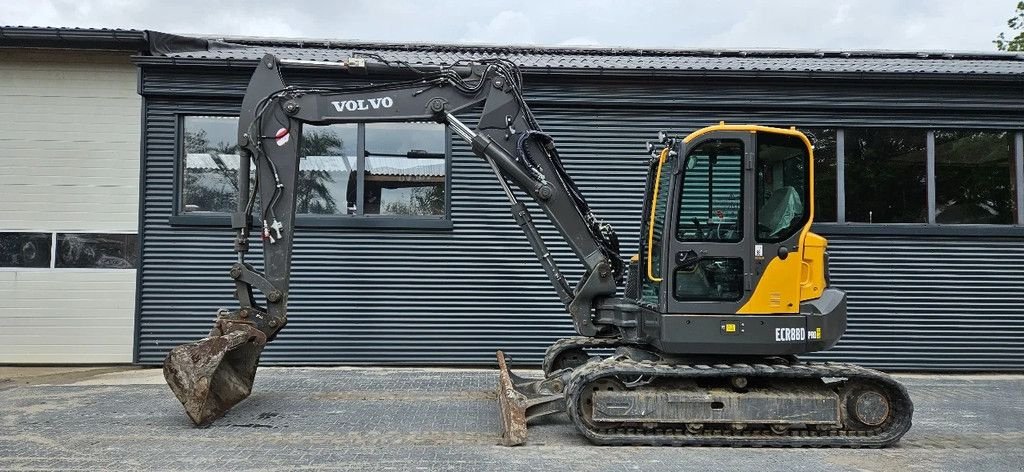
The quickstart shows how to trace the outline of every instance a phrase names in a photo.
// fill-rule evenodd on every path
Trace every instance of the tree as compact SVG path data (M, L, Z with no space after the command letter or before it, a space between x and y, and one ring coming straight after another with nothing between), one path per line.
M186 130L184 134L184 145L187 159L187 154L208 154L217 167L213 169L189 169L186 162L183 202L188 206L193 208L197 211L232 211L236 205L238 188L237 177L237 170L229 168L223 160L225 155L235 155L238 151L238 145L220 142L215 145L210 144L206 130L200 129L196 131Z
M335 197L326 184L334 182L334 178L325 170L310 169L299 171L296 196L297 213L328 214L335 214L338 208ZM347 159L343 152L343 140L335 134L329 130L321 131L309 130L303 133L300 155L304 158L308 156L337 156L341 159Z
M410 187L410 199L408 202L396 201L392 201L385 204L385 213L395 215L443 215L445 202L444 191L444 186L439 184L437 185Z
M993 42L999 51L1024 51L1024 0L1017 3L1014 16L1007 20L1007 25L1011 30L1010 34L1016 33L1012 39L1006 40L1006 33L999 33L998 37Z

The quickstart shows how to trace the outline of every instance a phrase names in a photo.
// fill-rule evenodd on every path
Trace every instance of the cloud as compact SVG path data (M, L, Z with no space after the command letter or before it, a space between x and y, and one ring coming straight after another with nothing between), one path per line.
M462 37L457 41L467 43L506 44L533 44L537 42L535 35L534 25L526 14L516 11L503 10L492 17L486 26L472 20L467 26L466 36Z
M587 36L576 36L561 41L556 44L559 46L601 46L600 41Z
M720 3L655 0L628 3L612 0L569 1L523 0L513 6L499 0L433 0L429 2L413 0L307 0L175 0L33 0L8 3L0 15L0 24L18 25L141 28L189 34L308 37L403 42L465 42L498 44L591 45L667 48L766 47L843 49L992 50L991 40L1005 28L1005 22L1013 13L1013 2L998 0L974 0L970 3L936 0L837 0L786 0L734 2L726 9Z

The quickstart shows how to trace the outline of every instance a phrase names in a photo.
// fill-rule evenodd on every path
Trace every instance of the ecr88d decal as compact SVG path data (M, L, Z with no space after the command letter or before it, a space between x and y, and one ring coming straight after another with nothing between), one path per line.
M800 341L821 339L822 334L820 327L814 329L798 328L775 328L775 342L796 342Z

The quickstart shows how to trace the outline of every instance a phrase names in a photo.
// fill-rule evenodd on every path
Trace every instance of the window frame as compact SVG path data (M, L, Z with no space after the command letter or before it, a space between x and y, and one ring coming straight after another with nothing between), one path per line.
M356 147L357 161L357 214L318 215L314 214L296 214L295 223L297 227L319 228L366 228L407 230L451 230L453 226L451 213L452 165L452 130L444 124L445 184L444 214L437 216L396 215L362 214L362 208L364 193L365 163L365 123L357 123L357 143ZM191 214L183 211L183 190L185 166L183 157L185 120L189 117L214 117L237 118L237 114L189 112L175 113L173 190L172 207L169 223L173 226L231 226L231 212L220 213ZM250 224L257 224L254 217Z
M978 126L966 127L933 125L925 126L895 126L902 128L917 129L926 131L927 205L928 215L925 222L907 223L875 223L847 222L846 217L846 131L850 129L881 127L876 125L852 126L815 124L807 127L820 127L834 128L836 133L836 206L837 213L835 222L814 222L812 230L831 235L889 235L1015 237L1024 236L1024 131L1010 127L992 127ZM1012 133L1014 145L1012 150L1013 160L1013 178L1016 190L1015 198L1016 206L1015 223L1009 224L936 223L936 180L935 131L968 129Z

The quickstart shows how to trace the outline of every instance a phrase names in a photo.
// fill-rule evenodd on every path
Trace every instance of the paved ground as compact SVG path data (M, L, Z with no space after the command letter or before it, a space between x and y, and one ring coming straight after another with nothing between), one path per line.
M496 446L498 421L494 393L496 372L480 370L263 368L259 371L254 395L209 429L193 429L156 369L55 371L39 374L0 367L0 470L56 469L61 470L136 469L159 470L349 469L358 470L681 470L1016 470L1024 469L1024 376L901 376L916 404L915 424L898 447L882 450L679 448L616 448L591 446L577 436L564 416L530 428L529 444L515 449Z

